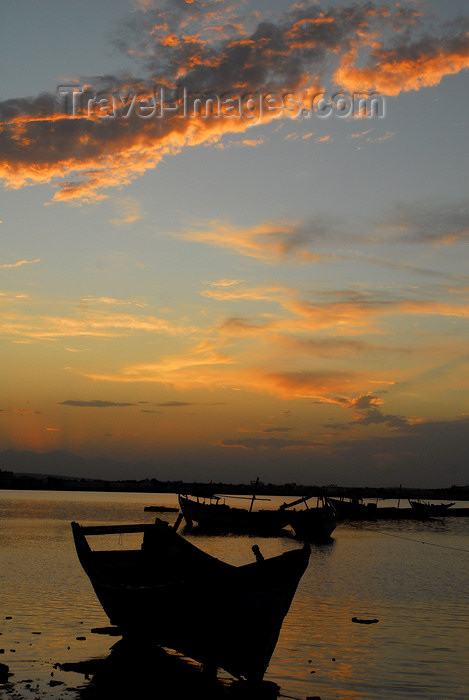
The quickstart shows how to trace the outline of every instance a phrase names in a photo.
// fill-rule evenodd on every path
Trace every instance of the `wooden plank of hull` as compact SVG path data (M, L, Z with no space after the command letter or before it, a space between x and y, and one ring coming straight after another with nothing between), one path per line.
M186 563L178 569L172 581L169 572L161 571L159 551L103 552L92 552L77 524L72 524L78 556L111 623L118 625L126 636L147 637L165 646L173 648L205 664L220 666L236 677L261 680L267 667L276 644L283 620L288 611L299 581L308 563L309 548L294 550L273 558L240 567L231 566L208 555L173 533L169 538L170 544L188 544L190 549L180 556ZM167 559L163 562L163 569L168 569ZM193 561L186 555L190 551L193 556Z

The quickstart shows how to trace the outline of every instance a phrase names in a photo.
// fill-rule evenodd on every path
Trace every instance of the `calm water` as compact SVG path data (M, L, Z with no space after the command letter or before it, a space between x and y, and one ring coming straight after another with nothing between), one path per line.
M297 698L387 698L469 698L469 518L450 518L432 522L385 522L338 526L331 544L313 547L310 562L286 620L266 678L280 685L282 695ZM151 522L155 514L142 512L145 504L176 505L176 496L164 494L128 494L0 491L0 635L0 662L8 664L13 674L10 685L0 688L1 698L77 698L86 692L87 681L83 675L54 668L54 664L107 656L115 638L90 633L91 628L109 625L76 558L69 521L76 520L83 524ZM251 544L258 542L264 556L270 556L300 545L289 538L190 537L198 546L233 564L252 562ZM354 624L351 617L379 619L378 624L366 625ZM132 535L125 535L115 546L133 547ZM160 516L173 523L175 513ZM64 681L60 686L49 686L50 681Z

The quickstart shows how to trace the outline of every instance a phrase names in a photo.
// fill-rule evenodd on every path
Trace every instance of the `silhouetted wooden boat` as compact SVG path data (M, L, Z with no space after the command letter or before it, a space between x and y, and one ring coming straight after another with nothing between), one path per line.
M425 501L417 500L409 500L409 504L419 517L423 519L433 517L441 517L447 515L449 509L456 504L454 502L446 504L442 503L438 504L433 504Z
M311 542L323 542L329 539L337 524L337 520L335 512L332 506L321 496L316 498L316 507L309 507L308 502L313 497L307 496L288 503L284 503L279 507L288 515L288 523L294 531L297 538ZM295 510L294 506L303 504L304 508Z
M340 521L341 520L373 520L377 518L377 507L376 503L369 503L365 504L361 498L335 498L327 497L327 501L334 509Z
M376 503L364 503L362 498L335 498L327 497L327 501L333 506L340 520L423 520L433 517L440 517L448 514L448 513L448 509L455 504L434 504L418 501L413 501L409 500L411 507L403 508L392 506L388 506L378 507ZM450 513L458 516L465 515L469 515L469 509L456 509Z
M192 497L180 494L178 498L180 508L187 526L191 529L195 522L199 529L205 532L228 533L239 533L259 535L277 535L282 534L282 529L289 523L289 517L285 512L277 509L270 509L254 510L230 506L223 502L219 496L213 496L209 498Z
M257 547L256 562L237 567L223 562L202 551L177 534L168 524L158 520L152 524L83 527L73 521L72 528L78 557L111 623L117 625L125 637L151 640L180 652L202 663L210 670L220 666L234 676L254 681L261 680L270 661L284 618L287 613L299 582L307 566L310 550L307 546L264 560ZM129 533L144 532L141 549L130 550L92 551L87 541L87 536Z

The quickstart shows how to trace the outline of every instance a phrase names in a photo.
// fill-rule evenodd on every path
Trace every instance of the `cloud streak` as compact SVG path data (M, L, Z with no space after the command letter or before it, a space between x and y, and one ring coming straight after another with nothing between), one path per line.
M105 408L112 407L126 407L135 406L135 403L121 402L117 402L102 400L65 400L58 405L63 405L77 407Z
M469 237L469 202L466 200L446 201L442 199L434 198L430 200L402 204L389 216L386 226L394 229L399 240L417 244L425 243L444 244L452 244L458 241L467 241Z
M289 222L263 222L253 226L241 227L217 220L199 226L178 234L172 234L183 239L211 245L235 252L240 255L258 259L267 262L275 262L292 257L308 263L320 261L324 256L312 253L309 249L314 241L324 239L329 231L329 226L325 222L313 224Z
M0 264L0 268L16 268L20 267L24 265L40 262L39 258L32 260L21 260L14 263Z
M223 447L240 448L249 450L262 449L315 449L322 445L321 441L296 439L268 438L246 438L242 439L222 439L219 444Z
M469 23L468 19L461 19L458 27L446 27L447 34L436 36L426 36L416 40L410 33L393 47L388 47L374 39L367 66L359 67L359 44L344 55L334 77L338 85L352 92L376 92L392 96L405 92L439 84L444 76L455 74L469 67L469 40L468 35Z
M78 312L74 316L40 315L21 314L13 311L5 311L0 322L0 330L5 337L13 339L23 337L39 340L57 339L63 337L78 337L83 336L103 338L112 338L126 336L136 333L159 333L171 335L182 335L192 332L194 328L187 326L180 326L151 315L111 314L92 309Z

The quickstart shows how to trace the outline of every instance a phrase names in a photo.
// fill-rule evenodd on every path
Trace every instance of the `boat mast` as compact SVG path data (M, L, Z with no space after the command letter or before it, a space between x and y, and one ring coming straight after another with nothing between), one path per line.
M259 482L259 477L257 477L256 481L253 487L253 494L251 500L250 509L249 507L249 512L251 512L253 507L254 502L256 498L256 492Z

